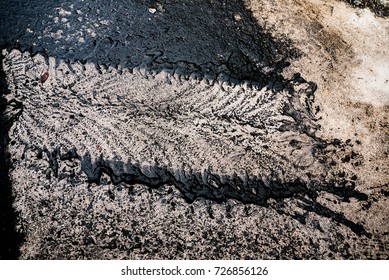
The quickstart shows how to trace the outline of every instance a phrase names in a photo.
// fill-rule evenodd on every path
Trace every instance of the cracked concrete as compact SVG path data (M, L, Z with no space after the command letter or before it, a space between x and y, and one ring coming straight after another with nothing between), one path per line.
M260 259L289 258L322 259L388 258L387 199L388 194L387 125L388 92L385 77L388 67L385 51L388 22L366 10L358 10L338 1L204 1L194 4L190 1L146 1L87 3L80 1L69 3L31 1L30 6L10 1L2 11L2 24L16 30L1 33L2 62L7 84L2 90L7 106L3 113L13 124L8 130L9 172L14 197L13 207L17 214L16 231L25 235L25 240L18 249L22 259L152 259L158 258L171 259ZM371 36L373 27L380 36ZM29 20L21 20L27 13Z

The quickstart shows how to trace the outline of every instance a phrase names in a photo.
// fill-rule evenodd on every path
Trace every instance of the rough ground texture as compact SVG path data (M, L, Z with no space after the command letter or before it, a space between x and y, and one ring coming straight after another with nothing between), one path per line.
M1 231L9 241L9 248L2 249L2 258L43 259L161 259L280 259L388 258L389 223L388 124L388 21L366 10L354 9L342 2L313 0L285 1L96 1L92 3L54 1L0 2L2 61L2 108L1 165L2 193L1 208L8 214Z
M389 1L385 0L347 0L345 1L349 3L356 7L360 7L363 8L368 7L378 15L381 16L386 16L386 18L389 14Z

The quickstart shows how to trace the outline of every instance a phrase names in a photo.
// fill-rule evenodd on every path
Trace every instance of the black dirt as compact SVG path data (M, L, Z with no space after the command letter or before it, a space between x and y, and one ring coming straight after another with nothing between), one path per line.
M355 7L364 8L369 8L377 15L382 17L386 17L389 16L389 6L387 5L382 4L379 0L344 0L348 3Z
M11 184L9 174L10 167L11 165L9 156L7 149L10 140L8 136L8 132L12 124L13 120L5 117L5 111L8 104L3 96L8 93L8 88L6 82L5 75L2 68L2 61L3 57L0 57L0 241L0 259L7 260L16 259L20 256L19 247L24 238L23 233L16 231L17 215L12 206L14 199L12 192Z

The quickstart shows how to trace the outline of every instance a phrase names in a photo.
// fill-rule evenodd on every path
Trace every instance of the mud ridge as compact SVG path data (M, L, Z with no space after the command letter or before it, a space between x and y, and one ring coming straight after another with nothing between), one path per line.
M363 225L354 222L344 217L344 215L336 212L314 201L319 192L328 192L337 195L340 199L347 200L351 198L355 198L361 201L367 201L369 197L365 194L354 190L354 187L345 187L346 182L331 182L327 185L325 181L319 186L311 186L309 188L297 179L293 182L281 183L273 180L269 185L257 178L245 180L237 176L223 176L223 178L206 171L202 174L198 172L196 174L191 170L179 178L166 169L155 166L147 167L152 176L143 173L140 166L127 163L127 168L132 172L119 174L115 174L112 168L112 164L124 165L124 162L105 162L102 157L99 161L92 163L89 153L81 158L75 149L72 149L61 156L58 150L50 153L46 150L46 153L50 156L48 162L55 176L58 177L58 159L63 160L68 160L77 159L81 161L81 169L86 173L89 183L101 184L101 178L103 174L108 175L113 185L126 185L130 186L140 184L156 189L164 185L173 185L180 191L186 201L190 203L201 197L212 200L218 203L227 202L230 198L245 204L253 204L268 207L267 199L272 198L278 200L290 197L297 197L302 203L301 208L309 212L313 212L321 216L332 219L337 222L342 224L350 229L359 236L364 236L371 238L372 234L366 231ZM305 224L304 220L292 215L292 217ZM65 179L69 175L65 174L60 174L61 179ZM281 211L282 214L288 214Z
M37 154L34 160L46 160L51 169L44 171L48 180L66 179L73 180L82 172L86 174L89 183L100 183L102 174L108 175L113 184L142 184L154 188L164 185L175 185L189 203L200 197L222 202L232 198L244 203L266 205L269 198L279 199L300 195L307 196L311 202L305 209L344 224L357 234L369 235L363 228L315 202L315 198L322 192L328 192L346 200L352 197L365 202L367 196L354 190L356 175L341 167L344 160L357 165L362 159L352 148L352 143L346 144L337 139L325 140L315 136L319 127L316 121L313 106L316 84L304 80L298 73L290 80L284 80L276 91L272 85L257 88L241 85L212 85L195 79L183 81L179 76L166 74L148 75L141 71L132 71L110 68L99 70L92 64L58 62L51 66L53 59L14 50L7 54L6 66L9 72L9 78L15 87L11 89L15 98L21 98L27 111L23 115L24 121L17 124L13 129L23 152L21 159L25 160L30 150ZM79 160L76 168L62 168L61 160ZM50 79L42 84L36 75L49 68ZM143 86L132 88L131 80L144 80ZM148 92L153 98L148 98L139 92ZM33 163L33 169L38 168L41 164ZM175 88L173 92L166 87Z

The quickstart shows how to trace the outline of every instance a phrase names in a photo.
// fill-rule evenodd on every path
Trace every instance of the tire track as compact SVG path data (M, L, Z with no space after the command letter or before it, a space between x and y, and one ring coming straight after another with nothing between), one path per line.
M168 184L175 185L189 202L201 197L222 201L231 198L247 203L266 205L269 198L277 199L298 195L306 195L312 199L320 192L329 191L334 184L340 188L348 184L354 175L344 169L345 177L337 178L326 151L328 146L342 153L332 142L314 136L318 128L311 106L315 86L297 75L293 80L284 81L283 91L274 91L266 87L262 89L248 88L239 85L222 87L192 80L184 81L168 75L161 79L158 75L145 79L141 73L109 68L101 72L93 65L76 63L72 66L60 61L54 69L60 65L65 71L81 67L80 71L69 72L71 84L63 83L62 71L53 70L52 82L31 86L23 77L36 75L43 69L55 67L42 64L43 59L38 56L27 59L28 54L14 50L5 56L9 83L15 85L10 96L23 95L24 114L34 117L34 122L30 122L28 117L13 128L15 135L24 130L24 138L19 145L26 145L25 149L46 150L54 177L61 177L60 158L70 150L75 150L73 157L80 159L80 168L86 173L89 182L100 183L102 174L107 174L113 183L146 184L153 188ZM360 226L350 226L353 222L344 219L344 224L356 233L368 235ZM73 120L66 122L68 112L74 112ZM334 214L325 214L324 217L335 217L337 222L340 218ZM322 209L306 206L305 210ZM21 59L26 67L19 67ZM30 94L31 87L35 90L35 94ZM363 197L356 192L355 197Z

